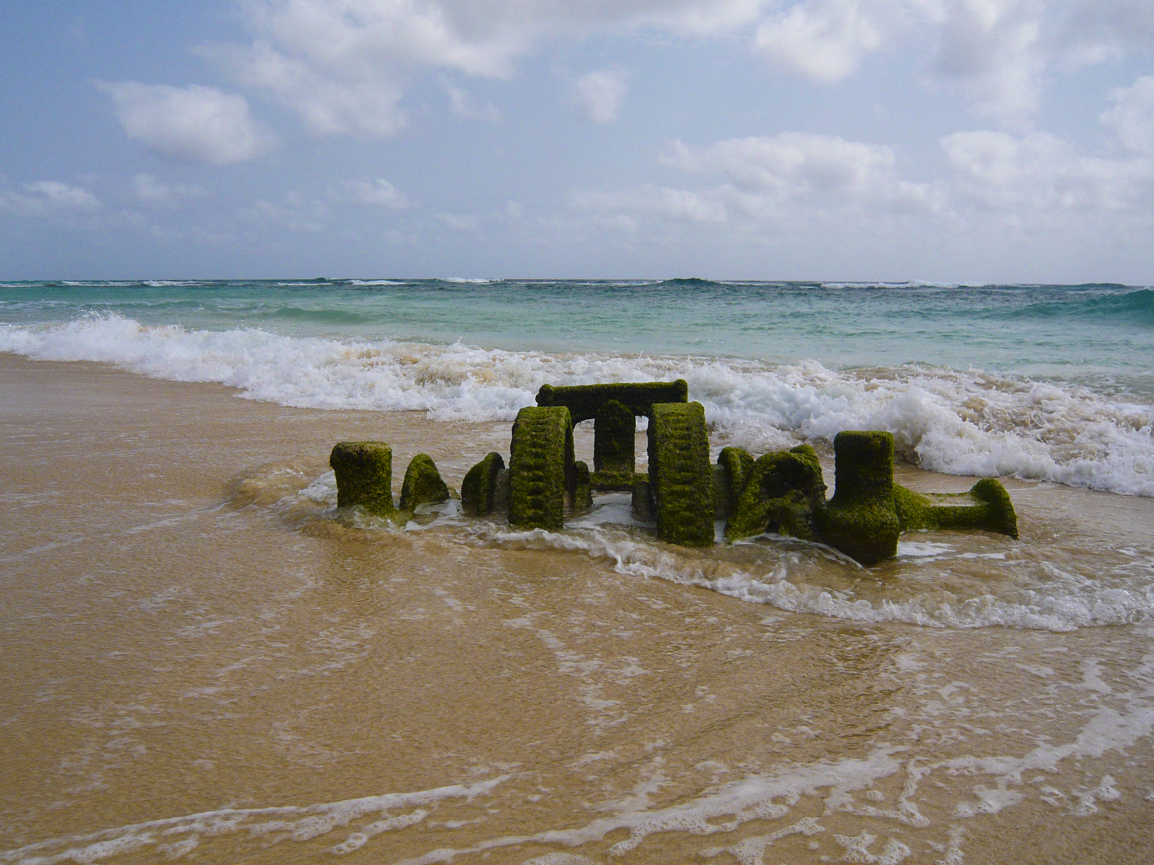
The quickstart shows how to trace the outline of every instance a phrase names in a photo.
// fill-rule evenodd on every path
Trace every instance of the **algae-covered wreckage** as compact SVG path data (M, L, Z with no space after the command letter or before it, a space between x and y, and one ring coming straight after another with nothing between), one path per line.
M829 499L816 452L808 444L756 458L741 448L725 447L712 465L703 406L689 401L686 381L624 383L562 387L542 385L534 405L520 410L513 425L509 464L497 452L489 453L466 473L461 490L462 511L471 517L505 513L512 526L560 530L567 514L590 508L594 491L631 491L634 516L655 523L660 541L692 547L707 547L715 542L715 521L724 521L726 541L772 532L826 544L869 566L895 556L901 532L928 529L973 529L1018 536L1015 511L1004 486L995 479L982 479L968 493L926 496L893 482L894 439L889 432L848 430L835 436L835 494ZM395 514L391 488L392 449L382 442L343 442L335 446L329 459L338 485L338 507L358 506L386 518ZM399 511L410 512L422 503L447 501L451 494L430 457L418 453L405 472ZM574 457L573 424L594 419L594 470ZM648 417L648 472L636 472L635 436L637 416Z

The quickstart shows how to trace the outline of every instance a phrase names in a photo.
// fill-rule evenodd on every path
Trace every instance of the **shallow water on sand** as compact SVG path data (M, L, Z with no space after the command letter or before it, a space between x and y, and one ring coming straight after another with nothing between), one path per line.
M525 533L435 510L400 530L334 512L326 458L336 440L376 438L392 443L399 474L412 453L429 452L453 486L485 451L508 451L508 423L433 423L417 413L325 412L238 400L222 386L153 381L93 365L39 363L1 355L0 632L5 663L0 702L0 862L309 862L337 855L364 862L666 863L899 862L1147 862L1154 834L1154 628L1146 613L1154 549L1154 501L1022 482L1010 484L1023 536L906 535L898 561L866 571L822 548L777 538L693 553L656 544L611 496L561 534ZM965 489L970 481L902 468L900 481L925 490Z

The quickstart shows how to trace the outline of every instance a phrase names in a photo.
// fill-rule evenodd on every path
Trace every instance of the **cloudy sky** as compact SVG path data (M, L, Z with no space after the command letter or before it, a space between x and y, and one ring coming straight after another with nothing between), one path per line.
M229 0L195 3L6 0L0 7L0 278L363 277L658 277L1154 283L1154 2L1143 0Z

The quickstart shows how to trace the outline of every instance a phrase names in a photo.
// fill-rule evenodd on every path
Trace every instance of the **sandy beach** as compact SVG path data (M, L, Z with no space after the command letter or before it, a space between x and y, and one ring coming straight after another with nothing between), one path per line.
M741 553L651 548L650 560L670 557L697 585L644 575L604 550L463 524L411 524L407 532L357 524L303 493L326 474L328 451L337 440L380 439L393 445L395 485L410 455L430 453L452 486L485 451L507 451L508 423L432 423L421 414L294 409L243 399L225 386L158 381L97 364L32 361L0 354L3 508L0 520L0 631L4 658L0 710L6 757L0 765L0 862L313 862L339 855L365 862L667 863L674 862L1146 863L1154 843L1154 627L1144 623L1063 631L1014 627L951 628L846 620L740 600L707 587L728 575ZM1046 548L1055 568L1087 555L1149 562L1154 500L1010 481L1022 531L1021 549ZM903 577L901 563L845 573L863 598ZM965 489L966 480L902 468L900 481L927 489ZM974 553L1005 550L1003 538L973 538ZM817 571L825 559L781 542Z

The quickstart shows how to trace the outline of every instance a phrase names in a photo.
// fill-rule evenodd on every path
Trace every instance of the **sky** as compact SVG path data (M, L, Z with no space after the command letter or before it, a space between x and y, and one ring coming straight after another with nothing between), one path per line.
M368 277L451 278L656 278L1154 284L1154 2L1147 0L209 0L193 3L3 0L0 11L0 279Z

